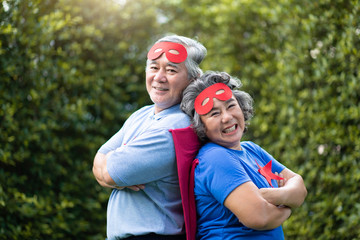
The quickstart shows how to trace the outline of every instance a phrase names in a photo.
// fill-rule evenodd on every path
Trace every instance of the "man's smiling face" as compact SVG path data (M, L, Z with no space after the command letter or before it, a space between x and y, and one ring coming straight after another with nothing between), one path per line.
M175 63L171 62L167 59L164 53L161 57L154 60L149 60L146 69L146 88L149 95L151 99L155 104L155 113L161 112L161 111L181 102L182 92L187 87L190 82L188 79L188 73L184 62L179 63Z

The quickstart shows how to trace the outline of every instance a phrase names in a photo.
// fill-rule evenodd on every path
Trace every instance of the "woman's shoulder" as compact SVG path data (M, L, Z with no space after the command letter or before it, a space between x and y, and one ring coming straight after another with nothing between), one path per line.
M199 161L197 168L197 173L201 173L208 174L215 172L222 173L229 173L238 169L240 164L239 157L236 152L231 149L226 148L221 146L214 143L207 143L201 148L197 157Z
M220 154L226 154L232 155L234 151L225 147L224 147L212 142L209 142L204 145L203 145L199 151L199 156L209 155ZM249 141L243 141L242 143L241 141L241 145L245 150L256 151L261 151L262 149L261 147L253 142Z
M229 149L226 148L214 143L210 142L208 143L207 143L200 148L198 156L200 158L210 157L214 158L215 157L224 156L230 154L230 153Z
M241 147L247 150L257 151L261 150L261 147L253 142L251 141L242 141L241 143Z

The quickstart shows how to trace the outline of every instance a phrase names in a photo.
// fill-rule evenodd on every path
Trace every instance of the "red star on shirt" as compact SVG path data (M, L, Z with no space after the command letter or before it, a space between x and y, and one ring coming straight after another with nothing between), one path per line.
M263 167L261 167L257 162L255 158L255 161L259 168L258 170L261 175L265 177L267 181L270 185L272 187L273 187L271 181L272 179L276 180L280 180L285 179L277 175L273 174L271 170L272 166L272 160L271 160Z

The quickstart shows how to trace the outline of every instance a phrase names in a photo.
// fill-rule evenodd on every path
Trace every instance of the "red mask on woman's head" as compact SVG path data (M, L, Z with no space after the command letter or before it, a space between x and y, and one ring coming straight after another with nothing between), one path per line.
M217 83L208 87L201 92L196 98L194 104L195 110L199 115L203 115L208 113L209 112L210 112L214 105L213 98L217 98L218 100L225 101L231 98L232 96L232 91L226 84L222 83ZM203 104L206 99L208 99L208 101L204 104ZM221 91L220 93L218 92Z
M158 58L159 58L164 52L168 60L174 63L180 63L186 60L187 56L187 52L186 48L182 45L178 43L170 42L158 42L150 49L147 55L147 59L154 60ZM174 50L171 53L170 50ZM179 54L177 54L173 52L177 52Z

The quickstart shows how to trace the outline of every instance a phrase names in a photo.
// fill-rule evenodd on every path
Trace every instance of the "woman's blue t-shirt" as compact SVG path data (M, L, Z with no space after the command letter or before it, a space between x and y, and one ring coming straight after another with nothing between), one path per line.
M251 181L259 188L264 188L271 187L265 178L259 172L258 163L262 168L272 159L272 172L281 172L285 167L264 150L252 142L241 142L242 150L232 150L213 143L208 143L201 148L197 157L199 163L195 170L195 195L198 218L197 221L197 239L249 239L247 238L264 240L269 239L274 239L279 240L284 239L283 231L281 226L272 230L260 231L249 228L243 225L232 212L223 205L226 198L235 188L246 182ZM271 180L273 187L278 187L276 180Z

